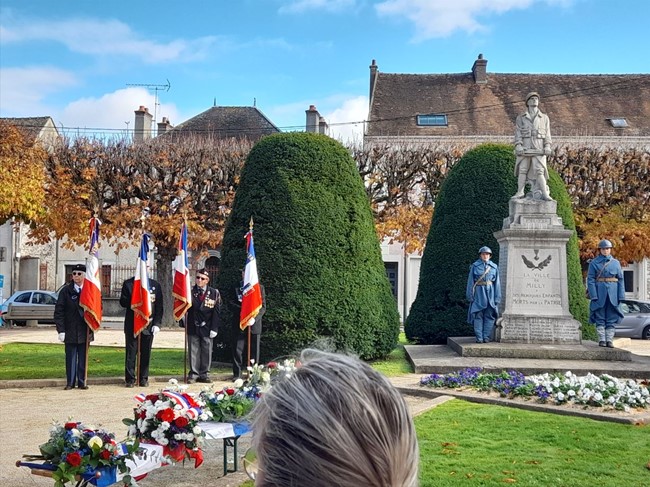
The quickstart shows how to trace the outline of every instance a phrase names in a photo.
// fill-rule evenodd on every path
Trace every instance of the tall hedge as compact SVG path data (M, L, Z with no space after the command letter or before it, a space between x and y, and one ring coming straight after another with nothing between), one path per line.
M421 264L418 292L405 324L406 335L411 340L425 344L445 343L448 336L473 336L473 329L466 323L468 303L465 298L465 289L469 265L478 258L478 249L485 244L493 250L492 260L499 262L499 246L492 233L502 228L503 220L509 214L508 203L518 187L514 173L515 158L512 145L485 144L468 151L452 169L443 183L436 203L435 210ZM568 243L569 289L570 309L575 318L586 324L586 304L581 276L577 239L575 233ZM550 170L551 175L549 183L552 197L558 201L558 214L562 217L565 227L576 231L568 194L556 171Z
M260 278L266 290L267 310L264 316L261 352L263 361L289 354L325 339L330 347L353 352L366 360L385 356L395 347L399 331L399 316L386 274L368 200L360 176L348 151L339 143L326 136L307 133L286 133L265 137L253 148L246 161L224 236L221 269L218 285L225 298L225 317L234 328L239 317L233 316L235 289L239 284L245 259L244 236L253 217L256 257ZM230 337L226 337L226 347L221 351L227 355Z

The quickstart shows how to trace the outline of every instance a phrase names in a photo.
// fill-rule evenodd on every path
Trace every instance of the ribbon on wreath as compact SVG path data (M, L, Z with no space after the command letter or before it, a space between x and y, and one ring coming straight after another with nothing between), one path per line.
M195 463L195 468L197 468L204 462L203 454L202 450L198 448L196 449L188 449L182 442L172 449L167 446L163 446L163 454L170 457L176 462L180 462L184 460L185 456L189 458L194 459Z

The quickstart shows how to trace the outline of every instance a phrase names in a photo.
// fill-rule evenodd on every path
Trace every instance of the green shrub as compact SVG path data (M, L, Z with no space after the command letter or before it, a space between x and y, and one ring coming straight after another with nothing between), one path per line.
M492 260L499 263L499 246L492 234L502 228L503 220L509 213L508 202L518 188L514 174L515 159L512 145L485 144L468 151L452 169L443 183L436 202L436 207L421 264L418 292L405 324L406 337L418 343L437 344L445 343L449 336L473 336L473 329L466 321L468 304L465 298L465 289L469 264L478 258L478 249L485 244L493 250ZM558 201L558 214L562 217L565 227L575 231L568 243L568 265L570 309L576 319L586 324L586 312L575 225L566 188L555 171L551 170L549 185L552 197Z
M225 299L224 317L231 327L237 326L238 316L233 316L236 288L239 284L245 259L244 238L251 216L254 220L255 251L260 278L266 289L267 311L264 316L261 353L264 360L293 353L320 340L326 341L331 348L355 352L364 359L384 357L396 346L399 329L399 317L386 275L366 193L351 156L341 144L325 136L306 133L287 133L265 137L253 148L244 167L230 217L224 234L221 268L218 285ZM232 329L229 329L221 355L228 358Z

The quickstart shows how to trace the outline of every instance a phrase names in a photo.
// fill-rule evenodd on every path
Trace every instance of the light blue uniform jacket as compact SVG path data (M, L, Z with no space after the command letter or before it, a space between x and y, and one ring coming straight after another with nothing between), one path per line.
M466 297L470 304L468 312L468 323L473 323L473 314L489 307L494 309L498 314L498 307L501 300L501 290L498 266L492 261L485 262L478 258L470 267L467 282L466 293ZM480 279L481 282L485 281L491 283L488 285L474 285ZM485 272L487 265L487 274Z
M603 255L599 255L590 262L588 270L587 283L588 292L591 299L590 306L590 311L592 312L605 306L607 296L611 302L615 306L622 317L619 307L619 301L625 299L625 291L622 268L618 260L610 256L609 259ZM605 282L596 280L599 278L617 278L619 282ZM609 260L609 264L605 265ZM592 298L597 297L597 299Z

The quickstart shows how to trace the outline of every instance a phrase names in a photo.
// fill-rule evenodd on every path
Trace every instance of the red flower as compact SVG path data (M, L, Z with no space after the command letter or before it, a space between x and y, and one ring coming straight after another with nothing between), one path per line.
M224 389L225 393L229 395L230 396L232 396L235 392L234 388L228 388Z
M77 452L71 452L73 453L69 453L66 457L66 462L72 466L72 467L76 467L80 465L82 460L81 455Z
M174 417L174 413L173 409L169 408L166 408L166 409L159 411L156 415L157 418L162 421L169 422L173 421Z
M111 455L110 451L109 451L105 449L100 452L100 458L104 460L106 460L110 459Z
M75 428L77 427L77 423L75 422L66 422L64 426L64 427L66 430L70 430Z
M275 369L277 367L277 363L275 362L270 362L267 364L267 368L270 369Z
M144 399L150 401L155 404L155 402L159 400L160 398L158 394L148 394Z
M141 420L142 419L146 418L146 411L141 411L138 416Z
M189 420L186 418L181 416L181 417L176 418L174 422L177 427L181 428L185 428L189 424Z

